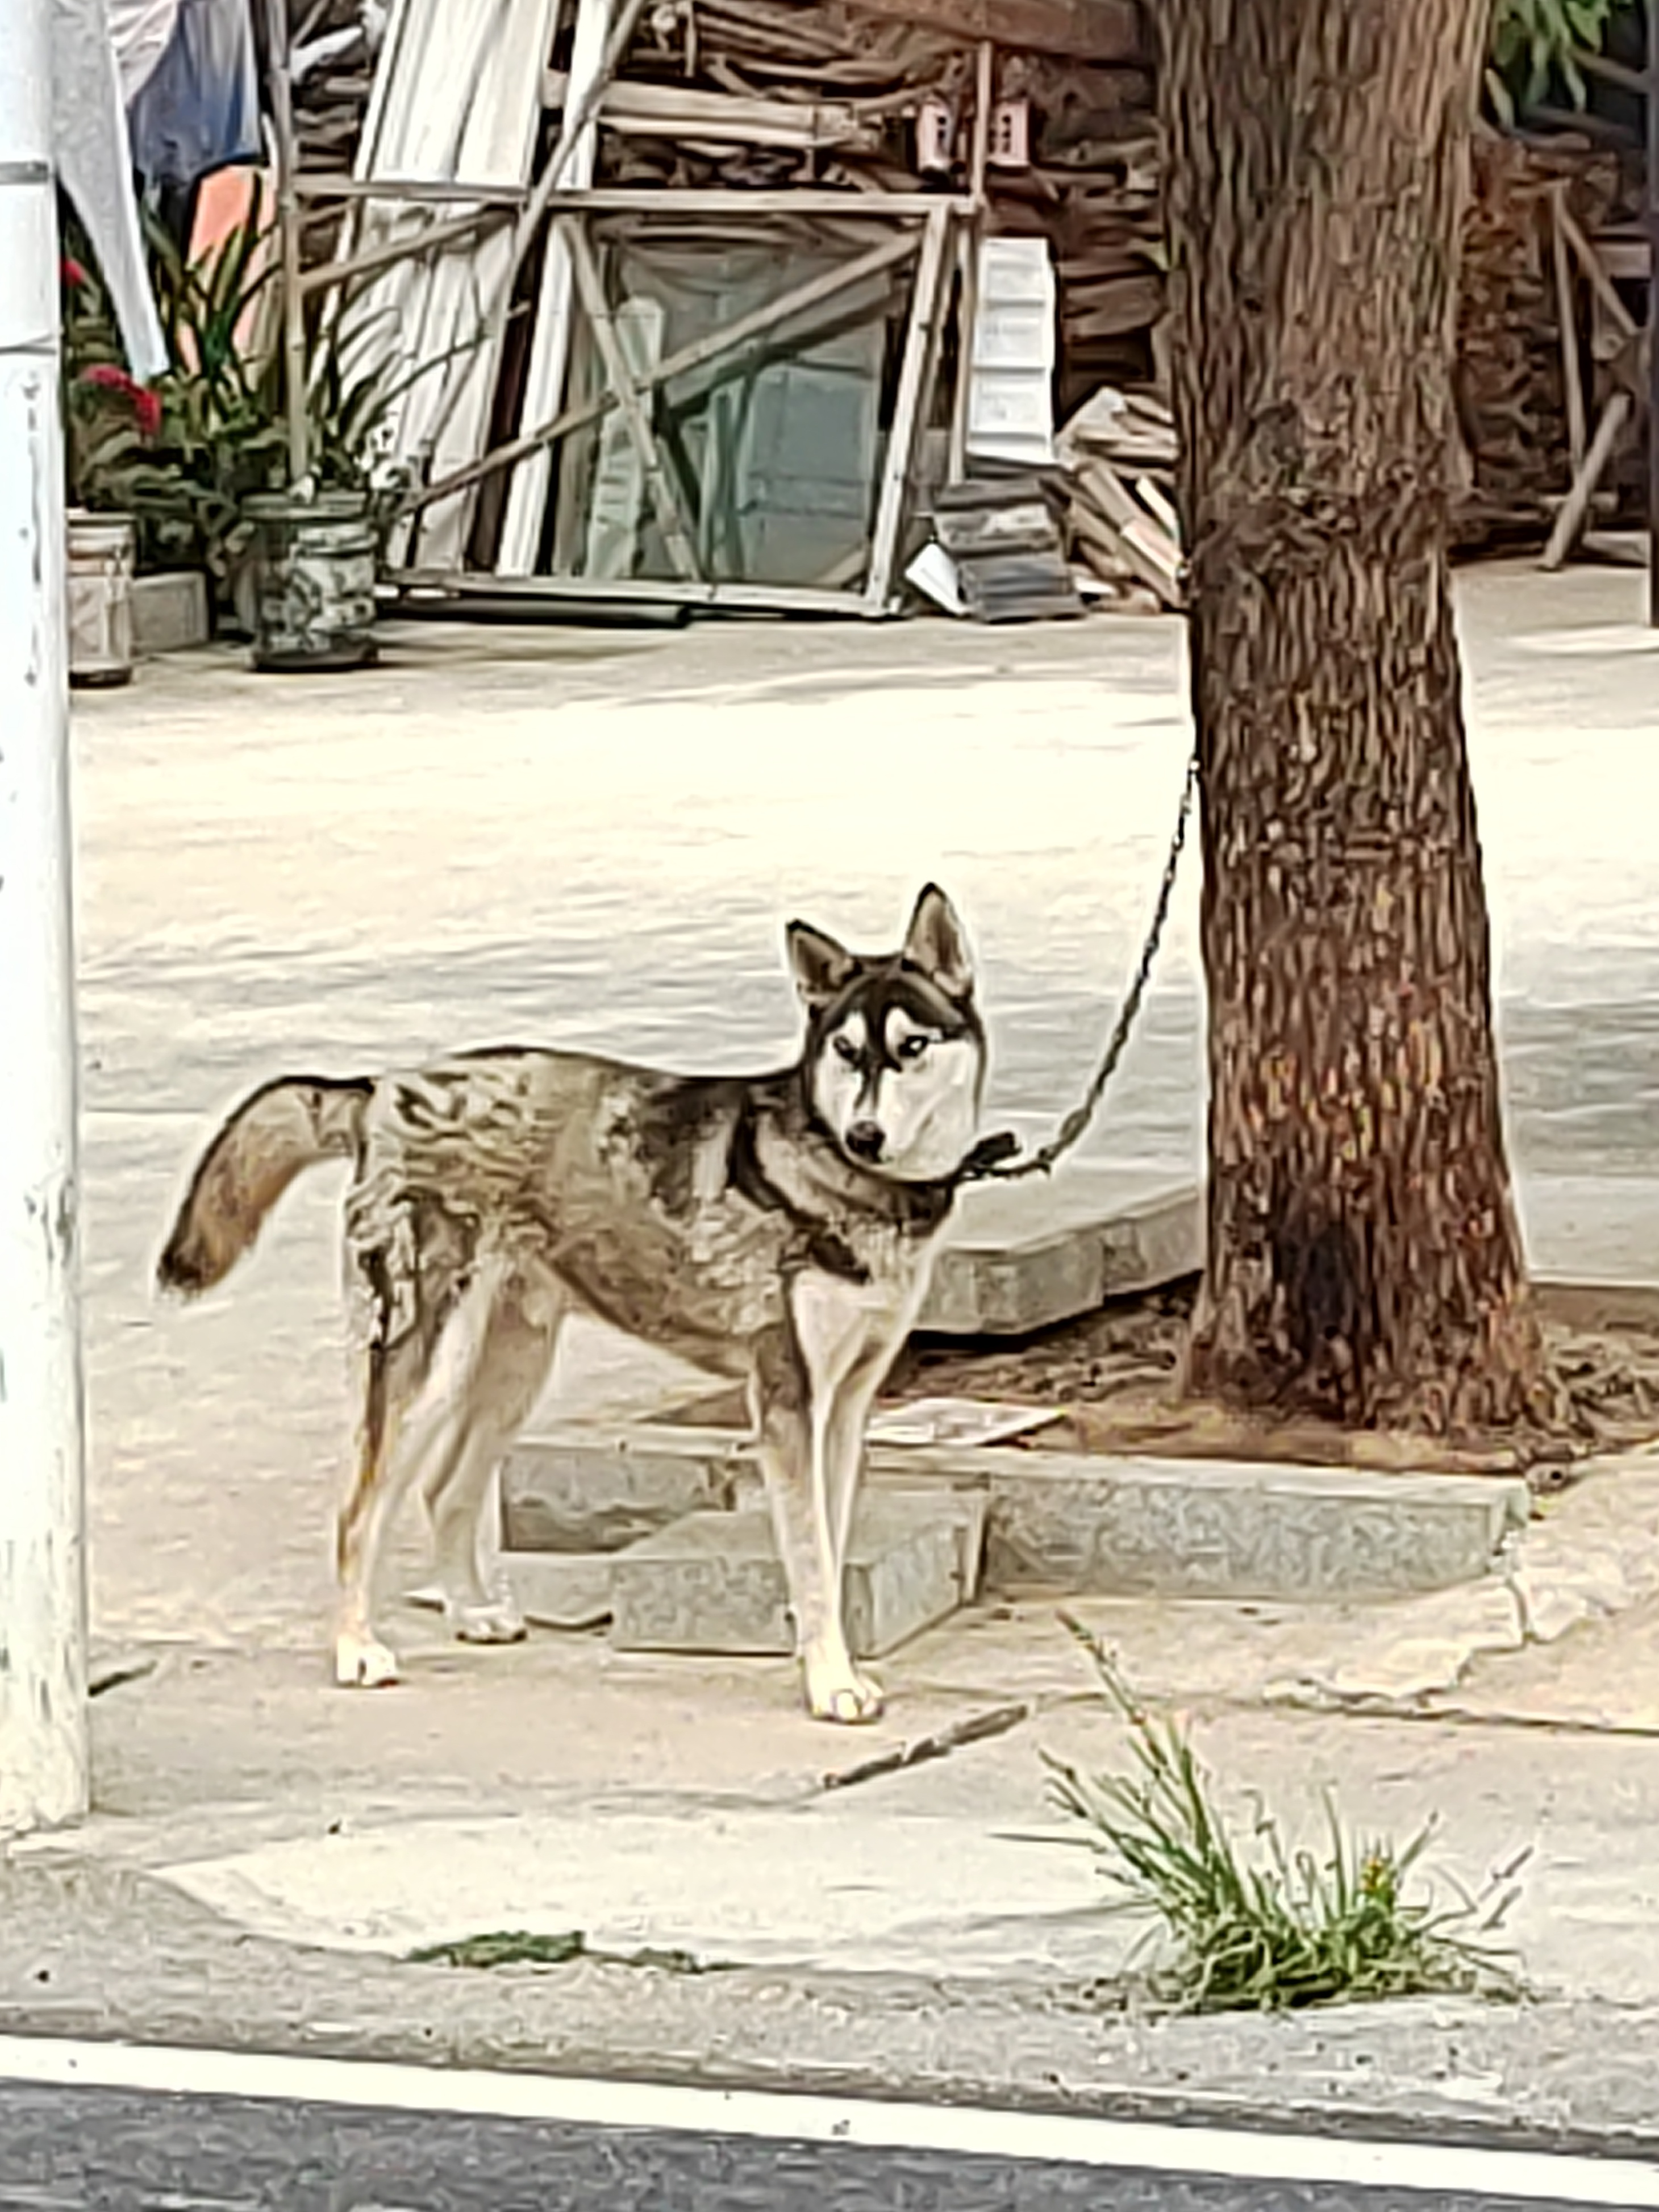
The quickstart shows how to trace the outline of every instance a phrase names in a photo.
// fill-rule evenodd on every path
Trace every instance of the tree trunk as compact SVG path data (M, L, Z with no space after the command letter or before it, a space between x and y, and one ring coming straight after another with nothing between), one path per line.
M1510 1192L1492 1028L1488 924L1466 750L1446 551L1456 435L1452 382L1457 254L1486 0L1163 0L1167 209L1183 507L1191 550L1191 684L1203 775L1203 953L1209 999L1209 1264L1189 1349L1188 1387L1245 1407L1447 1432L1522 1421L1539 1406L1540 1348Z

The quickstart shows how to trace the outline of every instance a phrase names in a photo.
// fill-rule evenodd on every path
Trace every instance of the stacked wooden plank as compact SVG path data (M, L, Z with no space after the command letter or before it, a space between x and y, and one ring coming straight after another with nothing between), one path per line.
M1069 494L1067 520L1072 559L1097 588L1093 595L1133 611L1179 608L1184 604L1182 554L1172 490L1176 440L1169 409L1153 395L1104 386L1064 426L1057 443Z
M356 34L351 45L303 72L294 92L295 121L307 170L317 174L350 174L372 88L375 63L363 33L361 0L288 0L292 47L303 55L307 48L320 47L334 35Z
M965 611L975 621L995 623L1080 616L1085 611L1066 561L1061 536L1040 480L1032 477L967 480L939 490L932 505L938 543L951 562Z

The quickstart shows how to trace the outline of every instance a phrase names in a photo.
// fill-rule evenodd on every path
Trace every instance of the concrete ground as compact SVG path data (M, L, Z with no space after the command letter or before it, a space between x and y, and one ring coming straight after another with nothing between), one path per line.
M1440 2002L1284 2022L1152 2022L1104 2008L1088 1986L1124 1957L1085 1855L1058 1842L1041 1753L1109 1763L1121 1746L1049 1607L985 1608L885 1662L890 1717L856 1736L799 1717L788 1668L767 1662L622 1658L593 1637L462 1651L405 1613L410 1682L383 1697L334 1692L324 1672L329 1511L347 1431L329 1176L297 1188L245 1274L199 1310L158 1308L147 1274L193 1149L235 1094L283 1066L350 1071L491 1038L558 1038L690 1066L741 1067L788 1050L793 1019L777 946L788 913L880 944L930 874L958 897L979 944L997 1070L989 1113L1053 1114L1079 1087L1137 947L1172 818L1188 742L1176 623L1105 619L1022 632L708 625L678 634L398 627L379 672L301 683L255 677L216 652L145 667L133 690L78 706L94 1621L110 1686L94 1701L96 1813L84 1831L15 1848L0 1866L0 2026L1043 2099L1448 2114L1467 2124L1656 2134L1659 1970L1651 1834L1659 1803L1659 1468L1638 1455L1555 1505L1528 1610L1496 1584L1419 1607L1094 1607L1147 1694L1181 1701L1234 1803L1259 1789L1302 1834L1328 1784L1354 1822L1397 1833L1439 1814L1438 1881L1474 1885L1531 1844L1512 1932L1540 2001L1516 2010ZM1659 860L1646 826L1655 718L1640 575L1498 567L1460 578L1474 758L1494 914L1509 1113L1535 1259L1580 1279L1650 1279L1659 1210ZM1158 982L1097 1145L1113 1157L1190 1170L1198 1157L1200 1069L1190 871ZM705 1977L600 1961L498 1976L404 1963L412 1943L505 1926L581 1930L602 1951L672 1947L729 1970ZM554 1377L561 1413L641 1410L678 1380L588 1329Z

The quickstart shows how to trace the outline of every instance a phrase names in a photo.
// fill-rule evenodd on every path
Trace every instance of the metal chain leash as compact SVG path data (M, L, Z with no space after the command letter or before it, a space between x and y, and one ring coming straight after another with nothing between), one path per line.
M1080 1103L1060 1123L1054 1136L1035 1154L1018 1159L1019 1139L1006 1131L986 1139L975 1147L957 1173L956 1181L1013 1180L1050 1170L1056 1161L1081 1139L1090 1127L1105 1089L1119 1063L1140 1008L1165 928L1200 777L1200 756L1195 745L1188 769L1176 820L1151 923L1136 969L1103 1057Z

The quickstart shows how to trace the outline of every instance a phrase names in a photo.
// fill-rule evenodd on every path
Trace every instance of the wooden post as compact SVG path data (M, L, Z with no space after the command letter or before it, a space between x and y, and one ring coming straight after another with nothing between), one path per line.
M881 476L866 596L871 612L884 611L891 598L916 449L937 337L951 220L949 207L940 205L929 216L919 261L892 425Z
M1571 474L1575 477L1583 465L1586 450L1587 426L1571 253L1563 221L1565 184L1559 180L1551 186L1551 231L1553 262L1565 396Z
M548 240L522 404L525 415L532 422L544 419L558 408L564 394L573 327L571 311L572 276L568 249L562 230L556 227ZM533 572L542 535L551 476L551 448L542 445L510 477L495 568L499 574L526 576ZM565 113L593 108L593 83L603 66L610 33L612 0L577 0L571 67L562 104ZM579 188L592 185L596 160L599 124L595 114L574 142L568 170L570 183Z
M289 475L290 487L299 487L309 475L310 456L304 289L301 279L301 239L300 200L297 188L298 149L294 120L286 0L265 0L269 76L276 162L276 201L281 264Z
M994 94L995 47L990 40L982 40L978 46L970 178L973 212L961 232L958 265L961 272L958 311L957 383L953 400L949 453L949 474L954 483L966 475L968 432L978 301L979 259L985 231L984 210Z

